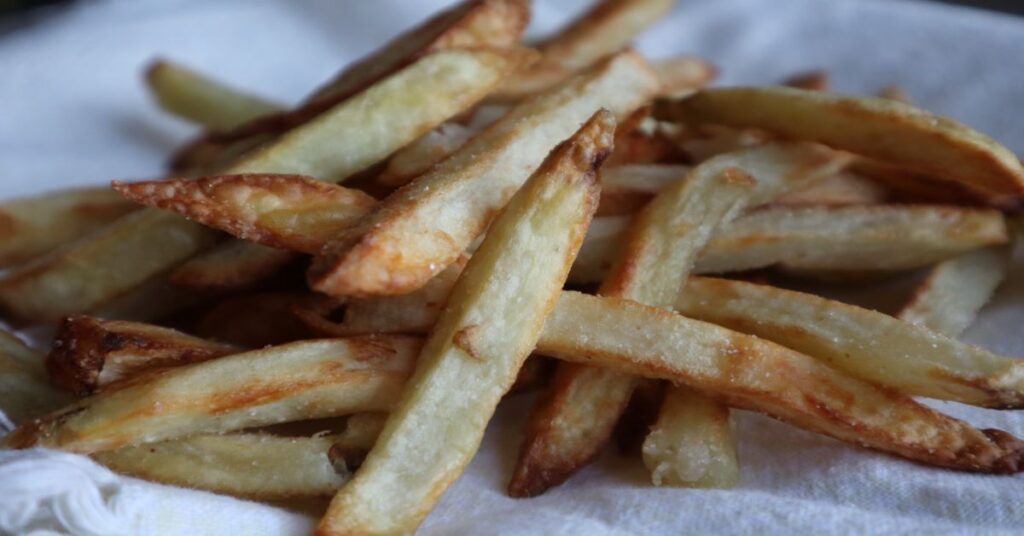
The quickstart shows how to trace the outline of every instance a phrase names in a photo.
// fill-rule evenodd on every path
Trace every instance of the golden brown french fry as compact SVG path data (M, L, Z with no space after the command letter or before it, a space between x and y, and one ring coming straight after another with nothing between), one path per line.
M881 204L889 200L890 195L888 191L875 182L850 172L843 172L814 184L805 189L796 191L781 197L773 201L772 205L793 206L823 205L830 206Z
M906 270L923 266L981 247L1007 243L1006 223L999 211L945 206L919 206L875 205L836 207L770 207L754 211L734 222L711 240L698 261L697 273L722 273L774 266L805 271L845 272Z
M119 389L97 394L23 425L7 437L8 445L17 448L44 446L82 453L89 453L205 433L219 433L284 422L390 409L411 371L420 346L419 340L392 336L328 340L304 341L168 369Z
M705 278L691 278L677 305L681 314L723 325L773 341L827 362L835 367L904 393L994 408L1024 408L1024 361L1003 357L887 315L815 296L752 283Z
M113 182L113 189L136 203L172 211L210 227L221 230L241 239L269 246L314 254L333 236L341 230L350 227L377 204L376 200L362 192L299 175L261 174L243 174L132 183Z
M318 299L309 293L289 292L260 292L229 297L222 300L203 313L195 327L195 332L202 337L234 344L249 348L256 348L313 338L313 331L291 313L294 308Z
M542 54L540 61L507 81L491 99L498 102L516 101L550 89L581 70L589 67L605 57L615 53L628 46L638 33L661 18L672 6L674 0L602 0L589 10L550 38L536 45Z
M168 280L180 288L202 291L237 290L249 288L272 277L288 266L300 256L294 252L275 248L241 240L231 240L189 259L171 272Z
M137 322L110 320L78 315L69 317L62 322L55 336L52 350L46 358L46 366L52 383L80 396L114 387L119 382L135 378L152 371L211 359L239 352L239 348L194 337L172 329Z
M96 187L55 191L32 197L11 200L0 203L0 266L7 266L25 261L47 252L63 244L93 232L137 208L106 187Z
M624 239L624 246L601 287L599 294L618 296L662 308L672 308L700 251L720 225L727 223L749 204L762 202L835 173L845 164L847 158L815 144L770 144L721 155L696 166L689 176L668 186L632 221ZM595 457L608 440L639 379L608 370L590 370L575 364L564 364L552 386L562 392L549 394L531 416L529 428L509 490L512 496L536 495L562 482ZM719 438L732 439L727 429L695 439L710 443ZM660 461L647 465L652 471L657 464L678 464L679 457L661 456ZM714 427L719 421L718 411L709 413L704 427ZM648 460L671 452L651 447ZM669 416L660 422L667 427L681 426ZM726 444L710 447L719 451L735 450ZM697 420L695 408L688 416ZM676 437L686 432L671 432ZM711 402L700 407L714 407Z
M464 2L437 14L421 24L401 34L368 56L348 66L332 79L310 95L295 109L258 118L228 132L209 132L179 152L172 163L172 170L182 171L184 166L201 167L211 171L211 163L228 161L223 154L237 154L304 124L331 108L389 77L426 56L455 48L489 48L510 49L517 45L529 19L529 6L524 0L477 0Z
M380 203L375 211L327 245L309 271L310 288L329 295L359 297L408 293L420 287L458 258L539 164L550 148L573 133L578 126L602 106L621 116L631 113L657 90L657 81L644 60L633 51L619 54L601 63L592 70L549 92L525 101L431 170Z
M974 320L977 314L1006 276L1009 269L1011 248L1003 246L979 249L944 261L934 266L929 272L925 280L917 287L911 300L903 307L898 316L901 320L922 326L952 338L958 337Z
M641 164L671 164L688 162L689 158L674 139L677 126L656 121L650 118L650 106L643 106L621 122L616 134L616 147L606 163L608 167Z
M70 401L70 397L58 391L49 385L44 366L44 356L27 346L21 341L6 331L0 330L0 431L11 429L16 425L54 410Z
M596 170L611 151L615 125L613 113L602 109L570 138L555 148L497 218L455 285L449 303L424 346L415 373L375 445L352 481L337 494L317 530L318 534L384 534L411 533L420 524L449 485L459 476L478 448L486 426L503 394L508 391L541 332L545 318L552 309L599 200Z
M650 472L654 486L662 485L705 488L732 488L739 482L739 466L731 416L727 407L686 387L672 386L666 393L657 419L643 443L642 452L644 464Z
M859 158L850 164L850 171L874 182L888 191L890 197L897 201L918 204L922 203L976 206L999 206L994 197L956 182L939 179L931 175L863 158Z
M986 190L992 193L1018 195L1024 192L1024 167L1014 154L991 138L951 119L936 116L890 99L867 97L847 97L829 93L781 87L753 88L704 89L685 99L659 101L654 108L655 117L692 124L710 123L736 127L762 129L788 137L818 142Z
M1024 442L1000 430L980 430L921 405L900 394L847 375L812 358L767 341L626 300L590 296L566 290L547 320L536 350L540 353L591 365L613 367L625 373L664 379L689 386L731 406L761 412L805 429L931 465L976 472L1009 473L1024 471ZM691 295L688 290L681 295L688 300Z
M800 89L818 91L829 91L831 84L828 72L823 70L815 70L797 74L783 81L783 85Z
M332 436L296 437L277 437L266 434L249 433L225 435L202 435L129 447L92 454L96 461L119 473L161 483L262 500L277 500L298 497L330 496L352 476L344 459L329 459L328 453L337 438Z
M446 122L395 153L389 160L387 166L376 179L380 184L391 187L399 187L427 171L435 164L453 153L475 134L475 130L454 122Z
M501 51L449 49L426 56L278 139L275 143L252 152L225 173L299 173L336 181L380 160L433 127L474 104L529 55L522 50ZM51 320L71 314L89 311L209 247L217 238L215 233L170 213L148 210L132 213L96 234L14 272L0 283L0 303L15 315L30 320Z
M156 60L146 69L145 80L153 97L165 111L214 131L219 131L232 129L258 117L280 111L282 107L265 99L248 94L226 86L219 82L191 69L167 60Z

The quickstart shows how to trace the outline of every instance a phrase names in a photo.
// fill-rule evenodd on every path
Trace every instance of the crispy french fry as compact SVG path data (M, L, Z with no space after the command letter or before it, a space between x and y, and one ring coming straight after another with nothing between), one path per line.
M682 314L723 325L785 345L866 379L905 393L995 408L1024 408L1024 361L1003 357L887 315L807 294L744 282L704 278L691 278L676 307Z
M454 122L446 122L395 153L389 160L387 166L376 179L380 184L391 187L399 187L427 171L434 165L454 152L468 141L477 131Z
M613 114L602 109L568 140L557 146L512 200L492 226L453 289L449 303L424 346L414 376L372 450L352 481L338 493L317 530L317 534L381 534L412 533L477 451L485 429L502 395L510 388L543 327L544 319L552 309L599 200L596 170L611 151L615 124Z
M667 164L688 162L688 157L675 140L673 131L678 130L675 125L658 122L650 118L650 107L646 106L637 110L621 123L616 134L616 147L606 163L608 167L641 164Z
M603 58L619 51L627 46L639 32L658 20L671 8L674 0L603 0L553 36L537 45L542 54L540 61L507 81L491 99L499 102L516 101L547 90L553 87L581 70L589 67Z
M294 437L277 437L266 434L250 434L203 435L118 449L94 454L96 461L119 473L167 484L263 500L277 500L298 497L330 496L351 477L344 459L329 459L328 452L336 440L334 436Z
M923 266L981 247L1005 243L1007 239L1005 222L1001 214L994 210L941 206L875 206L820 207L771 207L755 211L734 222L711 240L698 261L697 273L722 273L774 266L797 270L838 272L906 270Z
M800 89L818 91L829 91L831 86L830 77L827 71L821 70L815 70L797 74L783 81L783 85Z
M517 45L529 19L529 5L522 0L469 0L437 14L421 24L401 34L370 55L346 67L330 81L314 92L295 109L258 118L228 132L208 133L179 152L172 163L173 170L181 171L183 165L206 167L209 171L211 162L226 161L223 153L236 154L304 124L339 104L427 56L455 48L487 48L510 49ZM423 94L429 98L429 90Z
M876 183L853 173L844 172L816 183L805 189L796 191L781 197L773 201L772 205L793 206L823 205L828 206L861 205L880 204L886 202L890 196L888 191Z
M907 169L864 158L859 158L850 164L850 171L874 182L887 190L891 198L901 202L982 206L989 204L994 198L960 183L936 178L929 174L912 171Z
M295 252L275 248L241 240L232 240L191 258L170 273L169 280L179 287L197 290L238 290L248 288L272 277L298 258Z
M117 384L155 370L203 361L239 352L238 348L205 340L171 329L137 322L108 320L79 315L66 318L58 329L51 351L46 358L46 366L52 383L81 397L113 387Z
M643 443L642 452L644 462L650 473L655 486L663 485L706 488L732 488L739 482L739 463L737 457L735 438L732 433L733 425L729 410L726 406L684 387L672 386L666 394L657 419Z
M27 346L14 336L0 329L0 431L11 428L16 425L54 410L70 401L70 397L58 391L49 385L43 364L44 356Z
M6 266L26 261L51 250L63 244L93 232L137 208L106 187L97 187L54 191L33 197L11 200L0 203L0 266Z
M453 115L473 105L528 55L524 51L464 50L453 49L432 53L335 107L307 124L295 129L272 144L251 153L230 168L227 173L306 173L321 179L338 180L381 159ZM91 310L209 247L218 237L211 231L168 213L146 210L129 214L101 232L25 267L0 282L0 303L17 316L31 320L48 320Z
M161 108L179 117L215 131L232 129L258 117L280 111L282 107L275 103L228 87L200 73L170 61L164 60L156 60L146 69L145 80L152 95Z
M664 189L629 225L623 248L598 292L671 310L701 249L720 225L728 222L750 203L762 202L835 173L848 159L815 144L772 144L721 155L694 168L690 175ZM592 459L607 442L639 379L608 370L590 370L575 364L565 364L552 387L562 392L549 394L534 411L509 491L512 496L534 496L560 483ZM651 447L648 469L664 464L675 466L687 453ZM698 441L711 443L720 438L732 438L728 429L717 434L693 437ZM719 410L708 414L704 427L711 428L720 423ZM709 401L685 415L696 421L699 409L715 406ZM681 424L668 415L660 423L672 429ZM725 444L710 447L719 451L735 450ZM686 432L674 430L670 434L677 437ZM725 483L729 478L723 474L719 480Z
M128 183L114 182L113 188L128 198L140 204L172 211L210 227L221 230L241 239L279 248L314 254L333 236L341 230L350 227L377 204L376 200L361 191L327 183L299 175L241 174L188 179Z
M847 375L812 358L764 340L626 300L590 296L566 290L547 320L536 350L540 353L592 365L611 367L626 373L659 378L687 385L730 406L761 412L805 429L931 465L969 471L993 473L1011 473L1024 470L1024 442L1000 430L978 430L965 423L918 404L908 397ZM688 290L682 294L684 301L694 296Z
M412 369L420 345L418 340L400 337L366 337L340 340L306 341L223 357L215 360L167 369L128 386L89 397L48 415L24 424L7 437L8 445L17 448L44 446L82 453L90 453L204 433L219 433L284 422L390 409Z
M731 88L703 90L681 100L658 102L654 109L656 118L692 123L708 123L739 127L764 129L787 137L815 141L989 191L994 194L1024 194L1024 167L1013 153L987 136L953 120L933 115L890 99L867 97L846 97L829 93L780 87L766 88Z
M944 261L933 267L924 281L917 287L911 300L903 307L898 316L901 320L922 326L952 338L958 337L974 320L978 312L990 298L995 290L1006 276L1009 269L1011 251L1009 247L990 247L976 250Z
M225 298L202 315L195 327L196 333L203 337L251 348L282 344L295 341L312 338L313 331L291 313L293 308L314 301L315 297L308 293L288 292L262 292Z
M657 82L645 61L634 52L625 52L608 59L590 71L551 91L522 103L430 171L383 201L374 212L326 246L309 271L310 288L336 297L404 294L419 288L459 257L538 165L552 146L570 135L579 124L602 106L622 117L637 108L657 90Z

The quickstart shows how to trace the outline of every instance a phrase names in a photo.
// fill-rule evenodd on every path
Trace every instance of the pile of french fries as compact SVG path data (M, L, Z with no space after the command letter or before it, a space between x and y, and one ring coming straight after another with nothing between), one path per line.
M800 74L781 86L707 89L716 68L688 56L653 64L627 47L634 36L672 8L671 0L604 0L557 34L528 48L521 43L530 12L525 0L467 0L399 36L289 109L164 60L147 69L149 88L164 109L204 128L200 136L175 153L169 177L3 203L0 261L11 269L0 281L0 305L12 324L59 324L52 349L45 357L8 334L0 335L0 408L16 426L4 440L8 448L48 447L84 454L120 473L264 501L334 495L317 535L413 533L473 457L499 401L515 393L540 390L507 491L514 497L536 496L565 481L599 454L617 433L635 446L655 485L724 488L738 484L740 472L730 410L757 411L810 431L935 467L1000 475L1024 470L1024 442L1000 430L980 430L920 404L916 396L1000 409L1024 408L1024 363L956 340L1006 276L1016 225L1011 215L1024 195L1024 166L1011 152L978 131L911 106L897 89L872 98L830 94L825 73ZM764 283L775 277L869 281L917 269L930 270L902 312L891 315Z

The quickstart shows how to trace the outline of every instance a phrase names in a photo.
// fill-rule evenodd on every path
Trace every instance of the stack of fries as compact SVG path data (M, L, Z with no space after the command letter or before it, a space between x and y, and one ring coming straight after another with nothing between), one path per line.
M525 0L469 0L426 21L345 70L292 109L242 93L168 61L147 70L148 85L163 108L204 128L203 134L174 154L170 177L3 203L0 261L12 268L0 282L0 303L9 320L24 325L60 323L51 353L43 357L5 333L0 336L0 408L18 426L5 439L8 448L49 447L84 454L119 472L151 480L263 500L334 495L318 535L413 533L473 456L500 400L513 393L540 390L508 489L515 498L542 494L594 460L617 431L638 449L655 485L722 488L736 485L740 474L730 409L754 410L810 431L936 467L1000 475L1024 470L1024 442L1000 430L981 430L915 402L913 395L1006 410L1024 407L1024 363L956 341L1006 274L1015 227L1006 222L1024 195L1024 166L1005 147L962 124L913 108L897 90L873 98L830 94L825 73L801 74L782 86L705 89L716 69L700 59L683 57L652 64L627 46L635 35L671 9L671 0L604 0L559 33L528 49L520 43L530 15ZM931 271L897 317L762 283L779 271L803 279L870 279L926 267Z

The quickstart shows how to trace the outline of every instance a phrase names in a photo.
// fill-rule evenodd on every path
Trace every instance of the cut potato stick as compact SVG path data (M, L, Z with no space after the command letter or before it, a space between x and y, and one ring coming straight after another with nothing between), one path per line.
M203 435L100 452L92 455L96 461L119 473L161 483L260 500L278 500L299 497L331 496L351 477L345 459L327 457L336 438L332 436L297 437L277 437L265 434L236 434L232 435Z
M671 97L681 97L705 86L713 80L717 74L717 69L709 63L699 58L691 57L679 57L654 62L653 67L657 73L662 86L660 95Z
M137 208L106 187L54 191L33 197L11 200L0 203L0 266L6 266L22 262L48 252L61 245L93 232Z
M958 337L974 320L977 314L1006 276L1009 269L1011 252L1009 247L990 247L976 250L944 261L933 267L924 281L917 287L911 300L903 308L897 316L902 320L924 327L952 338Z
M718 155L761 144L769 140L769 136L759 131L736 129L711 125L702 125L696 128L688 127L677 136L677 142L681 150L689 157L687 160L698 163Z
M785 345L866 379L905 393L993 408L1024 408L1024 361L1003 357L887 315L807 294L744 282L704 278L691 278L677 306L681 314L723 325Z
M536 349L539 353L596 366L613 367L625 373L664 379L689 386L730 406L761 412L805 429L931 465L976 472L1009 473L1024 471L1024 442L1000 430L979 430L917 403L908 397L847 375L812 358L764 340L626 300L590 296L566 290L548 319ZM688 285L683 301L692 298Z
M171 329L137 322L108 320L79 315L66 318L58 329L51 351L46 359L46 366L52 383L80 396L88 395L129 379L136 378L147 372L211 359L239 352L238 348L205 340Z
M477 131L454 122L447 122L434 129L394 154L389 160L387 166L377 178L377 182L383 185L391 187L399 187L427 171L434 165L454 152L468 141Z
M901 202L964 205L972 206L997 205L990 202L994 197L956 182L936 178L928 174L922 173L864 158L859 158L850 164L850 171L874 182L887 190L891 198Z
M681 100L659 102L655 107L655 117L692 124L707 123L737 127L762 129L788 137L818 142L986 190L992 193L1018 195L1024 192L1024 167L1014 154L990 138L953 120L933 115L890 99L867 97L847 97L829 93L780 87L765 88L729 88L704 90Z
M497 101L516 101L550 89L581 70L589 67L605 57L615 53L628 46L638 33L661 18L672 6L674 0L602 0L593 7L550 38L536 45L542 55L537 63L508 80L491 99Z
M226 173L299 173L336 181L380 160L443 121L471 106L529 55L522 51L448 50L429 55L319 116L316 120L289 132L274 143L251 153L230 168ZM0 303L17 316L34 321L54 320L68 314L87 312L209 247L217 238L215 233L168 213L146 210L130 214L99 233L28 265L0 282Z
M602 106L619 116L627 115L652 96L657 88L657 81L644 60L633 51L619 54L601 63L592 70L553 90L522 103L431 170L380 203L377 209L326 247L310 269L309 284L315 290L333 296L363 296L404 294L419 288L459 257L539 164L550 148L573 133L577 127Z
M887 201L890 196L888 191L876 183L853 173L843 172L814 184L805 189L796 191L781 197L773 201L772 205L791 206L807 206L811 205L828 206L861 205L881 204Z
M179 117L214 131L229 130L258 117L280 111L281 106L258 97L227 87L219 82L176 63L165 60L156 60L146 69L145 80L152 95L161 108Z
M553 307L599 200L596 170L611 150L615 125L612 113L602 109L568 140L556 147L496 220L455 285L449 303L424 346L414 375L376 444L351 482L338 493L316 531L320 534L392 534L413 532L478 450L485 428L503 394L509 390L541 331L544 320Z
M390 409L412 369L420 345L418 340L399 337L366 337L340 340L304 341L164 370L136 383L84 399L56 412L24 424L7 438L8 445L17 448L44 446L82 453L90 453L203 433L219 433L284 422Z
M517 45L529 19L529 5L522 0L468 0L437 14L421 24L401 34L370 55L348 66L330 81L314 92L295 109L258 118L228 132L210 132L178 152L172 165L174 170L181 171L184 164L209 168L211 161L225 161L224 153L236 154L261 142L271 141L275 136L302 125L429 55L457 48L471 49L478 48L512 49ZM426 98L432 98L432 92L428 90L421 94Z
M230 240L191 258L171 272L168 279L180 288L187 288L197 290L239 290L248 288L272 277L288 266L300 256L294 252L240 240Z
M44 356L27 346L14 336L0 329L0 432L11 429L16 425L54 410L70 401L70 397L58 391L49 385L44 366Z
M751 202L762 202L835 173L845 164L846 158L815 144L771 144L720 155L696 167L689 176L668 186L632 221L624 239L624 246L600 289L599 294L622 297L657 307L672 309L698 254L719 226L730 221ZM536 495L562 482L594 458L610 437L639 379L608 370L590 370L575 364L565 364L552 385L561 392L548 394L531 416L527 434L509 490L512 496ZM722 437L732 438L727 429L699 439L710 442ZM716 412L710 412L705 426L712 427L721 421ZM659 463L672 465L679 460L666 456ZM671 428L677 423L667 416L663 424ZM696 420L696 409L687 415ZM701 407L715 406L710 401ZM667 453L663 448L652 452ZM730 449L722 445L715 450Z
M601 168L600 177L602 186L601 201L597 214L599 216L617 216L636 213L659 192L670 183L685 177L690 170L690 166L674 165L648 165L629 165Z
M229 297L215 304L203 314L195 326L195 332L202 337L250 348L256 348L312 338L313 331L291 313L294 307L317 300L312 294L301 292L260 292Z
M674 139L674 130L678 130L675 125L655 121L650 118L650 107L646 106L637 110L621 123L616 134L616 147L606 163L608 167L641 164L667 164L689 162L688 157Z
M1005 243L1008 239L1004 219L998 211L945 206L879 206L818 207L771 207L755 211L737 220L712 239L698 261L697 273L721 273L776 266L796 270L841 272L906 270L923 266L981 247Z
M173 211L199 223L227 232L241 239L279 248L314 254L333 236L343 229L350 227L377 204L376 200L360 191L322 182L310 177L294 175L243 174L187 179L129 183L113 182L113 188L131 200L144 205Z

